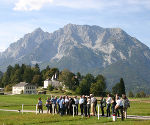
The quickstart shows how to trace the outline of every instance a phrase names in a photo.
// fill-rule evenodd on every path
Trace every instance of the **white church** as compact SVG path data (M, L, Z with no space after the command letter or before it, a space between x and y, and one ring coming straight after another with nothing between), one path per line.
M46 79L44 82L44 88L46 88L50 85L51 85L56 88L59 88L57 87L62 86L62 83L57 80L57 75L55 75L57 74L53 75L51 79Z

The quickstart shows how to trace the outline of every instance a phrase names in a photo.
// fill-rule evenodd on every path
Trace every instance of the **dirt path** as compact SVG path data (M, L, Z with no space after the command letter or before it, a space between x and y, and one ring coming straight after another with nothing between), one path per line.
M128 119L135 119L146 120L150 120L150 116L142 116L132 115L128 115ZM21 111L15 110L10 110L4 109L0 109L0 111L4 111L17 112L22 113ZM23 112L25 112L36 113L36 111L32 110L24 110ZM47 113L46 109L45 111L44 109L43 113Z

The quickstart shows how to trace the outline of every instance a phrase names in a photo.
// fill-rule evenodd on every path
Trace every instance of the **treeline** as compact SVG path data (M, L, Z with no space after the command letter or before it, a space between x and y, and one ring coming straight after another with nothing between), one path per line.
M60 72L58 68L51 68L48 66L44 69L40 71L39 65L37 64L33 67L23 64L21 66L18 64L17 64L13 67L14 66L9 66L8 65L7 70L3 75L0 80L0 87L4 87L9 90L14 85L20 82L25 82L37 85L38 86L43 86L44 80L49 79L51 79L53 75L56 75L58 80L63 83L66 87L67 88L74 91L78 94L83 95L88 95L91 93L92 93L96 96L100 96L101 95L105 96L107 92L106 91L107 86L106 85L106 80L104 76L102 75L98 75L95 77L91 74L87 74L84 76L79 73L81 72L75 73L73 73L66 69L65 69L61 71ZM125 87L123 79L121 78L119 83L118 83L114 86L112 90L113 94L118 93L119 95L124 94L125 94Z
M48 65L45 70L40 71L39 65L37 64L33 67L32 67L29 65L22 64L21 66L18 64L17 63L14 67L9 65L7 68L6 72L3 75L0 80L0 87L5 87L14 85L20 82L25 82L35 84L38 86L43 86L43 82L46 78L50 78L55 73L59 73L59 70L56 68L50 68Z

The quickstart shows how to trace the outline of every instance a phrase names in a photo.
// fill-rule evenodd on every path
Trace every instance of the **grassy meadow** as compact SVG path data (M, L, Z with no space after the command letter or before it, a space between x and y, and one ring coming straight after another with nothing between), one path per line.
M120 119L116 122L112 122L112 119L103 117L102 119L100 116L100 120L97 120L97 117L85 118L80 117L82 116L75 116L75 118L74 118L71 116L64 116L62 117L58 115L44 114L37 114L37 115L34 113L25 113L22 115L21 113L15 112L8 112L0 111L0 125L4 123L6 125L31 125L35 124L38 125L60 125L58 124L65 125L83 125L87 124L87 125L91 124L96 125L100 124L111 125L123 125L127 124L136 125L149 125L150 123L150 121L138 120L128 119L122 122ZM49 95L0 95L0 109L12 109L17 110L21 109L21 104L22 104L26 105L24 107L25 110L35 110L35 104L37 104L37 101L38 97L41 97L43 101L43 104L45 104L47 96ZM131 99L131 106L128 110L128 114L133 115L150 116L150 99L148 98L143 98L141 99ZM47 107L43 106L45 110L47 109L45 108Z
M93 117L87 118L83 117L83 119L81 116L77 116L73 118L72 116L65 116L55 115L55 116L48 114L37 114L37 115L33 113L25 113L22 115L21 113L11 112L6 112L0 111L0 125L86 125L98 125L102 124L107 125L126 125L124 124L133 125L149 125L150 123L150 121L134 120L130 119L124 120L126 121L122 121L119 119L118 118L117 122L113 122L111 118L105 118L107 117L100 118L100 120L97 119L97 117Z

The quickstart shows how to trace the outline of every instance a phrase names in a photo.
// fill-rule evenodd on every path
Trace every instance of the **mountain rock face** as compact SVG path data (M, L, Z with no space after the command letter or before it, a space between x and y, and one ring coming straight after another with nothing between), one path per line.
M104 74L108 82L108 88L111 88L122 76L126 84L127 90L133 90L137 91L146 90L150 89L150 49L145 45L135 38L129 36L126 32L119 28L103 28L98 26L80 25L69 24L52 33L45 32L39 28L31 33L27 34L22 38L16 42L11 44L4 52L0 54L0 70L5 71L8 65L13 65L17 63L21 64L23 63L33 65L37 62L41 68L45 68L48 64L51 67L57 67L60 69L66 68L74 72L89 73L97 74L99 73Z

